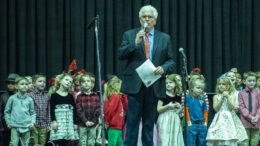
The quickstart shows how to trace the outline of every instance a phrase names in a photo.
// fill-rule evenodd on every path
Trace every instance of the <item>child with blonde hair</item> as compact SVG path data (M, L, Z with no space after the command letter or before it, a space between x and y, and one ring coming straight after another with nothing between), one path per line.
M50 140L54 141L55 144L61 145L65 145L71 140L77 140L79 139L77 131L77 124L76 126L78 119L77 120L76 106L73 97L72 92L74 88L73 85L73 80L70 74L64 73L61 74L56 76L55 84L53 89L54 93L52 95L51 93L50 110L52 123L52 127L50 133Z
M104 96L103 94L104 102L104 116L105 124L109 125L108 134L108 146L123 146L122 133L123 126L127 108L128 108L128 103L127 96L124 94L120 93L121 86L121 82L122 82L117 76L111 75L108 77L108 81L104 84Z
M21 141L23 145L27 145L29 144L30 134L30 129L32 129L33 128L36 121L36 113L35 113L33 100L27 95L28 85L28 80L24 77L19 77L15 79L15 88L17 89L17 93L13 95L9 98L5 108L5 120L7 125L11 130L11 140L9 145L14 146L18 146L19 140L20 136L21 137Z
M216 92L217 93L213 98L213 106L214 110L218 113L216 113L212 122L208 130L207 139L207 145L210 146L215 146L224 145L233 146L242 145L246 143L247 137L245 129L242 124L240 120L236 114L233 110L234 106L235 106L236 98L234 94L232 94L234 87L231 82L227 77L221 77L217 79Z
M186 94L186 109L185 118L187 122L188 127L187 128L187 143L185 143L189 146L195 146L197 142L199 146L206 146L207 127L208 119L208 111L205 99L202 94L205 87L205 85L204 80L199 79L195 79L190 81L190 94Z
M159 116L157 122L159 134L159 138L160 144L162 146L184 146L184 142L182 132L181 123L179 115L182 111L181 102L181 97L178 95L183 92L182 91L181 85L176 79L177 74L166 75L166 98L159 99L157 109Z

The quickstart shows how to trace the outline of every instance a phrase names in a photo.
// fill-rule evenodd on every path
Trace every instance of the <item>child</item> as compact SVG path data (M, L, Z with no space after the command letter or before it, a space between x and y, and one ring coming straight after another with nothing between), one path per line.
M29 93L33 91L34 89L33 82L32 81L32 77L30 76L25 76L25 77L28 81L28 89L27 93Z
M93 146L95 145L96 131L96 126L98 123L98 119L100 115L100 101L99 97L96 93L91 91L92 87L91 79L89 75L87 74L83 74L85 75L82 75L80 80L80 84L82 91L79 95L78 95L76 104L77 110L78 115L82 122L79 123L79 133L80 137L79 144L80 146L84 146L88 145L89 146Z
M70 140L78 140L78 134L76 130L77 128L77 118L76 107L72 94L71 94L74 88L73 85L73 81L71 75L70 75L66 73L62 73L56 77L55 83L54 92L51 96L50 106L50 110L52 123L52 128L50 132L50 140L53 140L55 144L57 144L60 146L66 145L69 141Z
M108 146L123 146L122 134L122 130L124 122L124 117L125 117L128 104L127 96L124 96L126 95L120 93L121 84L121 80L116 76L110 76L107 82L104 86L104 97L103 95L104 101L104 116L105 124L109 125L108 134Z
M186 109L185 118L187 122L188 127L187 128L187 146L195 146L198 140L198 146L206 146L207 127L208 117L208 112L205 100L205 98L202 98L203 92L205 85L204 80L199 79L195 79L190 82L190 94L186 95Z
M24 77L17 77L15 81L15 88L17 89L17 93L9 98L5 108L5 118L7 126L11 129L11 140L9 145L14 146L18 146L19 140L20 136L21 138L21 143L24 145L28 145L30 137L30 128L33 128L36 121L36 114L34 110L34 106L32 98L31 98L27 95L28 85L28 80Z
M247 134L248 138L248 146L250 142L250 146L257 146L259 142L259 138L258 140L259 135L260 121L259 122L260 112L260 93L256 91L255 87L256 81L256 74L252 72L247 72L243 74L243 82L245 86L245 89L239 92L238 97L239 95L239 102L240 118L243 124L246 129Z
M205 77L204 79L203 75L199 74L191 73L189 80L189 84L190 84L192 80L199 79L205 81ZM203 91L202 96L203 99L204 97L207 106L207 110L209 110L209 104L208 97L207 93ZM181 104L183 108L184 106L184 101L185 99L184 94L183 92L181 99ZM189 90L187 90L186 93L187 96L189 94Z
M33 136L33 140L30 145L34 145L33 146L37 144L41 146L44 146L46 142L48 132L51 120L50 117L50 97L47 92L46 94L44 91L44 90L46 86L46 78L45 76L40 74L37 74L33 76L32 81L34 86L34 90L30 93L28 95L33 99L34 103L34 108L36 112L36 122L35 127L32 131L31 129L31 135Z
M10 140L10 129L8 129L4 119L4 113L5 107L10 96L14 95L15 93L15 79L20 76L17 74L11 73L10 75L9 73L7 80L6 79L7 90L8 88L7 92L2 94L0 99L1 103L0 105L1 111L1 115L3 116L0 116L0 121L3 123L0 126L0 136L4 137L6 138L0 138L0 145L7 146L9 144Z
M182 112L181 101L181 97L177 95L183 92L180 84L175 80L177 78L176 77L173 73L172 75L168 75L166 78L166 98L162 99L159 99L157 108L159 115L157 123L159 132L159 137L160 145L163 146L184 146L181 124L180 120L179 113Z
M238 97L238 93L240 93L236 90L236 86L237 80L235 74L233 71L229 71L228 73L227 71L226 77L230 79L231 82L233 87L234 87L232 92L230 93L233 94L235 97L235 102L236 100L235 105L233 109L237 114L239 112L239 108Z
M234 89L233 90L234 87L231 82L227 77L220 77L217 81L216 89L216 93L217 93L213 98L213 106L214 110L218 113L216 113L212 122L208 130L207 139L208 142L207 145L210 146L226 145L233 146L239 145L246 144L247 136L245 129L242 124L240 120L236 114L232 109L234 108L236 100L235 94L231 94Z
M259 71L257 72L256 73L256 90L260 92L260 71Z

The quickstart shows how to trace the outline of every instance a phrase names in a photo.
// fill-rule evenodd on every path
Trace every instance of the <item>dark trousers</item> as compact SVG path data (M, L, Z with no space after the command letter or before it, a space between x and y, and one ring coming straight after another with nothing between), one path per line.
M158 99L154 95L152 87L146 88L143 84L142 87L138 94L129 94L128 97L128 103L127 120L127 124L126 137L124 146L136 146L137 144L139 128L140 120L142 117L142 122L143 126L142 131L142 142L143 146L153 146L153 130L157 112L157 103Z
M10 134L11 136L10 130L6 130L4 131L0 131L0 146L8 146L10 142Z

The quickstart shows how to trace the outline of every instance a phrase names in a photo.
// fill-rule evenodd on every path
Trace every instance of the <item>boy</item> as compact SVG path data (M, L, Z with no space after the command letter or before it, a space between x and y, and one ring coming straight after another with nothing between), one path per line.
M260 96L259 92L257 92L255 88L256 82L256 74L252 72L245 72L243 76L243 82L246 88L239 92L238 96L239 98L239 103L240 117L241 121L246 129L246 130L248 137L248 146L250 143L250 146L257 146L259 142L259 141L258 137L260 124L259 120L260 114Z
M37 144L41 146L44 146L46 142L47 136L48 128L50 125L51 120L50 117L50 95L49 97L48 93L44 93L44 90L46 86L46 78L45 76L40 74L37 74L32 77L32 81L34 88L34 89L31 93L27 94L33 99L34 104L34 108L36 112L36 122L35 126L33 130L31 130L31 135L34 137L32 143L31 141L30 145L35 145Z
M77 98L76 107L78 115L82 122L79 122L79 133L80 137L79 144L81 146L89 145L87 146L93 146L95 145L96 131L96 126L98 123L98 119L100 115L100 101L99 97L96 92L91 91L92 89L91 77L87 74L84 74L80 79L80 84L82 91L78 96Z
M3 123L1 124L0 125L0 136L5 138L0 138L0 145L6 146L9 145L10 139L10 129L8 129L4 119L4 110L7 102L10 96L14 95L15 93L15 79L20 76L19 75L14 73L10 73L6 81L8 91L5 93L1 95L0 102L1 113L0 120Z

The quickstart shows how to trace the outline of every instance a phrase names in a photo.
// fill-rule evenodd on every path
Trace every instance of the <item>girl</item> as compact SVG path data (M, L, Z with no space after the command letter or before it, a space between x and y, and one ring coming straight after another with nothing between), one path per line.
M205 86L204 80L199 79L195 79L190 81L190 94L186 94L186 109L185 118L187 122L188 127L187 128L187 145L190 146L195 146L197 142L199 146L205 146L206 144L207 129L208 117L208 112L205 99L202 94Z
M181 97L177 95L180 94L182 91L181 85L174 79L176 79L174 74L173 74L166 77L166 98L162 99L159 100L157 108L159 115L157 123L159 132L159 137L160 145L163 146L184 146L184 142L183 140L181 124L180 120L179 113L182 112L181 101Z
M105 123L109 126L108 133L108 146L123 146L122 134L122 130L124 122L124 117L125 117L128 104L127 96L123 94L120 93L121 84L121 80L116 76L110 76L108 80L104 85L104 97L103 95L104 101L104 117Z
M235 87L237 82L237 79L235 73L231 71L229 71L228 73L227 71L226 77L231 81L233 88L232 87L233 91L232 89L231 94L235 96L235 104L233 109L237 114L239 110L238 96L238 92L239 93L236 89Z
M76 107L72 94L70 94L73 90L73 81L71 75L70 75L66 73L62 73L56 77L54 92L51 96L50 106L50 110L52 123L52 128L50 134L50 140L54 140L55 143L61 146L68 144L68 140L77 140L79 139L77 131L76 132L77 127L76 122L77 118Z
M234 89L234 87L231 82L227 77L220 77L217 81L216 89L216 93L217 93L213 98L213 106L214 110L218 113L216 113L212 122L208 130L207 139L208 143L206 143L210 146L215 146L224 145L235 146L239 144L240 144L247 139L246 131L238 117L232 109L234 108L236 100L235 94L231 94Z
M19 140L20 136L21 137L21 141L23 145L28 145L28 144L30 137L30 131L34 126L36 119L36 114L34 110L34 106L32 98L31 98L27 95L28 85L28 80L24 77L17 77L15 81L15 88L17 89L17 93L13 95L9 98L5 108L5 118L7 126L11 129L11 140L9 145L14 146L18 146Z

